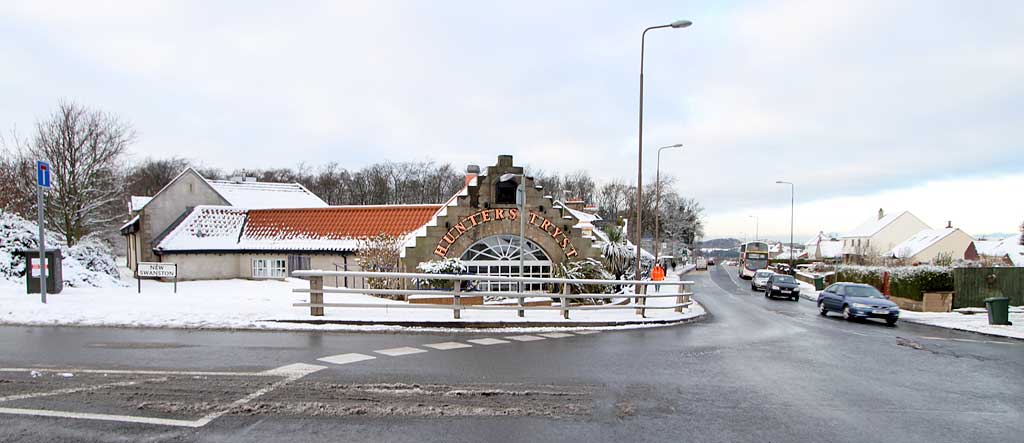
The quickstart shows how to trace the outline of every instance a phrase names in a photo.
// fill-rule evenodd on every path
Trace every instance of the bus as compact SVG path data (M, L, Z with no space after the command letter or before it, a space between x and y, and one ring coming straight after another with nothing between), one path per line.
M753 241L741 244L739 258L739 268L738 273L740 278L747 279L752 278L755 272L759 270L768 268L769 254L769 246L766 242L760 241Z

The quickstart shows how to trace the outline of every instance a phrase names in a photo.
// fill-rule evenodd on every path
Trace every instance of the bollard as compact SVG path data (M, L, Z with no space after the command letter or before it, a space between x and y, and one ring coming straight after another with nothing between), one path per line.
M453 306L457 306L453 309L454 319L461 319L461 310L456 307L461 305L461 281L454 281Z
M565 296L571 294L571 285L569 284L563 283L563 287L561 301L562 311L564 319L569 319L568 300L569 299Z
M310 291L310 304L323 304L323 276L311 276L309 281ZM310 316L324 316L324 308L321 306L310 306Z
M518 287L519 289L519 295L517 304L520 309L516 312L518 317L524 317L525 311L523 308L524 304L524 284L521 280Z
M645 317L645 310L643 307L646 303L646 297L637 297L637 303L636 314L642 316L640 317ZM640 285L640 295L647 295L647 285Z

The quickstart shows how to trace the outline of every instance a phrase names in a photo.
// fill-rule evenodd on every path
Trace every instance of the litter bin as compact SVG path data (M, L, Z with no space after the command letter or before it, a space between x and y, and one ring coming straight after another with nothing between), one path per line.
M825 289L824 277L820 276L816 276L815 278L814 276L814 286L816 291L820 291Z
M988 314L988 321L990 325L1011 325L1009 318L1009 299L1005 297L992 297L984 300Z
M44 252L47 264L47 293L52 294L57 294L61 292L63 288L62 269L62 255L60 249L48 249ZM25 268L26 284L27 294L40 293L39 268L39 250L21 250L17 252L25 258ZM36 265L34 270L32 264Z

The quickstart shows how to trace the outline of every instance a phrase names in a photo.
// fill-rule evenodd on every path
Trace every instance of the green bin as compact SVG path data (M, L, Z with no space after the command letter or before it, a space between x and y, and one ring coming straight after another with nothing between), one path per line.
M988 314L988 321L990 325L1009 325L1013 324L1009 320L1009 299L1005 297L992 297L984 300Z
M818 277L814 277L814 286L816 291L820 291L825 289L824 277L820 276L816 276Z

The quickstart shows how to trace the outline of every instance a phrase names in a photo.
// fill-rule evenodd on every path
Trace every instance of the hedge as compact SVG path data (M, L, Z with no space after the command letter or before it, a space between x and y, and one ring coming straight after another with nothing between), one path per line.
M893 267L869 266L840 266L837 270L837 281L869 284L881 290L884 272L890 272L890 295L920 301L922 300L924 292L950 292L954 290L954 282L952 268L936 266L915 266Z

